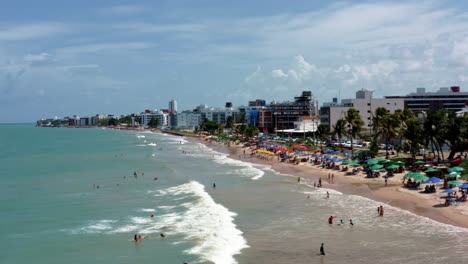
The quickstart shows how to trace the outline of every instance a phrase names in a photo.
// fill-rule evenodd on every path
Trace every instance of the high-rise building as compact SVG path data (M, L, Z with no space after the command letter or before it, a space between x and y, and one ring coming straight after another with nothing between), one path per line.
M174 114L177 113L177 102L175 100L171 100L169 103L169 112L170 114Z
M298 118L304 116L312 116L316 113L311 91L303 91L301 95L294 98L294 102L284 102L278 103L278 102L270 104L269 108L273 115L272 119L274 127L274 130L279 130L294 129L294 122L298 121ZM262 113L259 117L263 118L267 116L260 116L267 113ZM271 131L273 128L266 128ZM258 123L262 124L262 120ZM265 130L263 126L261 130Z

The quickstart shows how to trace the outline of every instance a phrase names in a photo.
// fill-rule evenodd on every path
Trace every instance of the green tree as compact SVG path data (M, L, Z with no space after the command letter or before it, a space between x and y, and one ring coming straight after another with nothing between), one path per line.
M51 123L54 127L58 127L60 124L60 120L56 119L51 122Z
M157 128L159 126L160 122L160 120L158 118L152 117L150 121L149 121L147 125L151 128Z
M407 139L407 143L413 158L415 158L416 154L420 148L423 144L424 141L422 128L420 123L416 120L414 119L408 121L406 130L404 132L403 137Z
M200 125L199 128L200 131L205 131L210 133L211 134L212 134L219 129L219 124L213 121L211 121L205 118Z
M465 151L468 147L468 116L457 116L452 112L448 114L446 134L444 136L445 140L449 143L450 149L450 153L448 157L449 160L453 159L456 153Z
M246 129L246 136L250 138L259 134L259 129L257 127L253 126L248 126Z
M319 140L323 142L328 140L330 134L329 127L327 125L321 124L317 127L316 135ZM322 144L321 147L323 147Z
M120 124L118 119L114 118L109 118L108 125L111 126L118 126Z
M332 135L337 137L340 147L342 138L346 133L346 121L343 119L339 119L333 126L333 130Z
M226 121L226 125L225 127L229 129L232 129L233 127L234 122L234 118L232 116L228 116L228 117Z
M426 117L424 123L424 130L426 145L430 146L434 154L437 151L438 158L439 156L440 158L442 153L442 160L444 157L442 150L442 146L445 140L444 135L446 134L447 124L447 118L448 114L446 110L431 110L426 112Z
M349 137L351 141L351 150L352 154L354 154L353 143L353 139L358 137L361 131L362 131L362 127L364 123L361 118L359 112L354 108L350 108L347 112L344 119L345 119L347 127L347 134Z

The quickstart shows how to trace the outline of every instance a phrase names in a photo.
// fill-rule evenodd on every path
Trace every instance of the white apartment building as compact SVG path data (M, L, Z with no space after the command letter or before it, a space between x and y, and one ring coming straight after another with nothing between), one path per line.
M161 127L168 126L168 123L169 115L166 113L155 111L156 112L146 113L142 113L141 116L141 125L146 126L147 126L149 121L154 117L154 118L159 119L159 126Z
M169 113L173 114L177 113L177 102L175 100L171 100L169 103Z
M393 113L397 110L404 110L404 98L394 98L372 99L372 91L362 89L356 92L356 99L343 99L339 105L337 102L329 103L324 103L320 111L321 123L329 126L330 131L334 130L332 127L336 122L337 120L345 117L347 111L351 108L355 108L360 114L361 118L364 122L363 129L370 129L372 116L377 108L381 107L386 108L389 113Z
M197 128L200 124L202 120L201 119L201 114L190 111L184 111L176 114L176 123L175 127L179 129L189 129L193 130Z
M234 118L236 118L240 111L238 109L230 108L210 108L204 107L202 108L200 107L196 109L199 109L201 116L201 120L202 122L205 118L209 120L209 121L213 121L219 124L227 123L226 122L228 117L231 116Z

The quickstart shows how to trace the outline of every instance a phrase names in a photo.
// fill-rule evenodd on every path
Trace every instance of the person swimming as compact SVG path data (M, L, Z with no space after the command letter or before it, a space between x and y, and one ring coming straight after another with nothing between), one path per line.
M340 222L341 225L345 225L345 223L343 219L341 219Z
M351 226L354 226L354 224L351 218L349 221L349 222Z
M150 217L153 218L154 218L154 213L151 213Z
M137 242L139 241L138 234L135 234L134 237L134 241Z
M164 233L160 233L160 236L161 238L165 238L166 237Z

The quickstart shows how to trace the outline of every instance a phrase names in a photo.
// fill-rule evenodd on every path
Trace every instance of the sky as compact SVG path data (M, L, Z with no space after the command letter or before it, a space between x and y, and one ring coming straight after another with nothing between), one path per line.
M356 91L363 88L373 90L375 98L391 95L404 95L415 91L417 87L425 87L427 91L436 91L440 87L461 86L462 91L468 91L468 4L458 1L336 1L285 0L229 1L212 0L184 1L171 0L147 1L72 1L52 0L30 1L2 1L0 12L0 123L31 122L41 118L58 116L138 113L146 109L168 108L168 103L172 98L177 101L179 110L189 110L200 104L221 107L229 100L235 107L256 99L290 101L304 90L310 90L320 103L331 101L333 97L354 98Z

